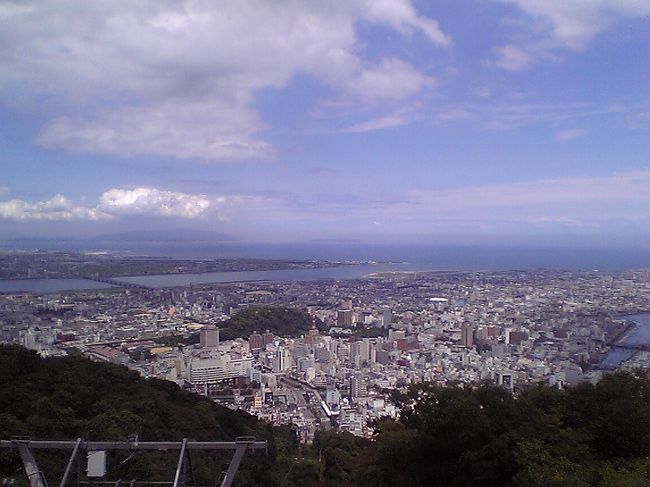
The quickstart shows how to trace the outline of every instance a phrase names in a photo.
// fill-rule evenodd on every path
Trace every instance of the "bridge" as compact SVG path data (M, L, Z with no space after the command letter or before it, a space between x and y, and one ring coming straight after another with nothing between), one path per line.
M101 277L89 276L84 276L83 279L111 285L116 287L125 288L140 289L149 290L154 288L146 286L140 284L122 281L112 278Z

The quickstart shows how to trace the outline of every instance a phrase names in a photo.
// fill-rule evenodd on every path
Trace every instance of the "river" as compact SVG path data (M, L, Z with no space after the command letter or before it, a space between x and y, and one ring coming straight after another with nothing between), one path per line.
M167 287L179 287L200 284L227 283L265 281L296 282L302 281L362 279L372 273L383 272L416 270L413 266L406 264L360 264L358 265L346 265L334 267L279 270L257 271L220 272L194 274L174 274L139 276L116 278L115 280L154 288Z
M606 355L601 362L598 369L611 370L618 368L621 363L631 358L638 350L629 347L650 346L650 313L642 313L623 317L628 320L634 322L634 326L623 335Z
M31 279L9 280L0 280L0 294L15 293L53 293L65 291L106 289L112 287L110 284L102 283L86 279L68 278L54 278L50 279Z
M243 282L267 281L294 282L320 280L324 279L333 280L361 279L373 273L381 272L422 270L413 265L396 263L390 264L371 264L345 265L334 267L257 271L218 272L195 274L169 274L151 275L111 278L115 281L139 285L152 288L181 287L193 284L217 284ZM37 293L51 293L64 291L104 289L113 286L86 279L27 279L23 280L0 280L0 293L26 292Z

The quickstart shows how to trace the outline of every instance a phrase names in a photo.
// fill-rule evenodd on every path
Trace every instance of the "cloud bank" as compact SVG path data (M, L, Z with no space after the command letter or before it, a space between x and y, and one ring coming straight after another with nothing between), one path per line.
M41 203L15 200L0 202L0 219L19 221L93 221L127 219L134 217L186 219L204 223L208 221L228 221L237 224L252 222L259 225L293 222L318 222L322 225L335 222L337 230L377 227L373 222L381 222L382 227L420 232L434 223L436 231L463 226L480 231L483 226L493 224L519 225L518 229L546 226L589 229L617 222L630 222L635 225L647 225L650 206L650 171L646 170L598 177L544 179L446 189L420 189L383 197L317 193L301 198L289 195L205 195L168 191L150 187L112 188L101 194L95 205L79 204L59 194Z
M195 219L205 214L209 209L217 207L224 201L223 196L211 199L203 195L194 195L177 192L165 191L149 187L140 187L132 189L112 188L102 194L97 205L93 207L89 207L78 204L59 194L46 201L31 203L16 199L0 203L0 219L20 221L79 221L83 220L90 221L106 220L124 216L172 217L190 219Z
M176 217L194 219L205 213L211 205L211 201L204 195L192 195L178 192L164 191L154 188L141 187L133 189L110 189L101 195L98 208L102 211L114 216L121 215L146 215L170 217ZM220 198L215 201L220 202L224 198Z
M75 204L63 195L57 194L50 199L42 202L30 203L16 199L3 202L0 202L0 219L23 221L75 221L82 220L97 221L111 218L111 216L97 208L89 208Z
M32 0L24 2L6 2L0 5L0 96L7 98L19 94L28 98L39 97L47 104L47 113L59 113L49 119L36 141L44 147L79 152L129 156L147 154L184 159L225 160L273 157L274 149L261 136L266 126L252 105L258 90L285 87L296 74L306 74L333 88L336 92L365 103L404 99L435 85L435 78L396 56L370 60L363 58L356 33L359 22L385 26L405 36L420 35L436 46L450 46L451 40L440 28L436 20L418 14L410 0L351 0L343 2L305 2L246 0L215 2L206 0L164 1L157 0L94 2Z

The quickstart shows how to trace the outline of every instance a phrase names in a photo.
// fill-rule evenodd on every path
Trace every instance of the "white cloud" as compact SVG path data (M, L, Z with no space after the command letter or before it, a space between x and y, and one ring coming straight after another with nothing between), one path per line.
M167 2L157 0L96 2L63 1L33 1L0 5L0 97L43 95L48 105L47 113L60 113L48 122L37 141L47 148L122 155L145 154L212 160L267 157L274 151L260 136L265 127L254 108L255 93L262 88L283 88L298 72L313 76L339 92L367 102L402 99L434 85L434 78L400 59L388 57L371 62L363 58L355 28L360 21L385 25L407 36L419 32L435 45L446 46L451 42L434 20L418 14L409 0L325 2L270 2L257 0L213 2L206 0Z
M199 217L206 212L211 205L210 201L206 196L160 190L155 188L145 187L130 189L110 189L101 195L98 208L112 215L146 215L187 218L191 219Z
M201 159L235 159L270 156L274 152L268 143L254 138L254 132L262 127L255 112L245 107L221 107L214 103L203 103L172 100L151 107L125 108L113 111L94 121L81 118L61 117L49 123L37 140L43 146L49 148L62 148L77 152L97 152L105 154L132 155L151 153L164 156Z
M442 46L449 46L451 43L451 38L442 32L437 21L418 15L416 11L409 0L368 0L367 5L370 18L376 21L386 23L401 32L410 35L414 30L419 29L433 42Z
M344 130L344 132L356 133L380 130L402 126L411 122L410 117L405 114L406 113L394 113L386 116L373 119L353 125Z
M6 219L20 221L45 220L54 221L70 221L85 220L90 221L105 220L125 216L137 216L170 217L194 219L204 215L211 209L215 218L222 218L218 211L219 207L225 203L226 197L213 197L161 190L149 187L140 187L131 189L112 188L102 194L97 205L93 207L77 204L62 195L58 194L46 201L32 203L16 199L8 201L0 202L0 219Z
M360 98L369 101L384 99L401 99L417 93L425 87L433 87L436 82L435 78L423 74L406 62L395 58L384 59L378 66L361 69L345 83L347 91Z
M43 221L65 221L86 220L97 221L111 218L111 216L96 208L89 208L82 206L76 205L68 199L62 195L58 194L50 199L42 202L30 203L20 200L15 199L10 201L0 202L0 219L5 219L19 221L30 221L34 220Z
M517 71L526 68L532 61L531 55L519 47L512 45L507 45L505 46L496 47L493 49L496 58L494 64L497 66L510 71Z
M568 141L577 138L586 134L586 130L582 129L569 129L565 130L561 130L556 133L556 138L561 141Z
M518 47L511 45L494 50L497 58L494 64L508 70L523 69L538 59L551 56L552 51L565 50L576 52L583 51L596 36L609 28L620 19L645 17L650 14L650 2L643 0L497 0L503 3L515 4L528 18L528 38L523 46Z

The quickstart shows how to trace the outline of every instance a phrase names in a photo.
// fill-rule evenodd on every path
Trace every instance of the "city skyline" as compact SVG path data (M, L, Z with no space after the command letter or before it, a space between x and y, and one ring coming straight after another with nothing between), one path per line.
M650 216L650 164L648 158L650 119L650 68L642 59L650 44L647 26L650 4L633 0L565 1L501 0L428 3L402 0L309 3L227 2L216 7L209 2L114 2L104 5L63 1L7 3L0 6L0 135L3 152L0 176L0 234L6 237L45 236L84 237L139 230L202 229L234 240L287 242L302 241L441 240L472 235L479 242L519 237L523 242L603 241L645 244Z

